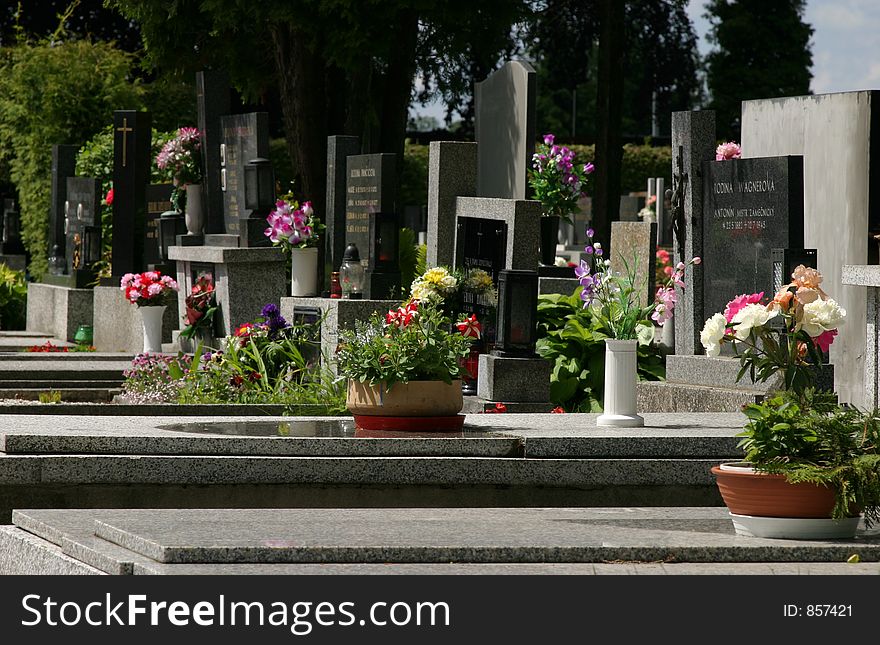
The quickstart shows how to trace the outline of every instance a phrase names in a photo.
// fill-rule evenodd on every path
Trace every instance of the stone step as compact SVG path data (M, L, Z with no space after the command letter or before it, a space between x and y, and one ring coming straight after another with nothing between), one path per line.
M108 403L119 392L119 388L96 387L78 387L72 389L56 385L51 387L29 388L0 388L0 398L39 401L41 396L52 394L57 394L61 401L71 403L75 402Z
M640 381L637 386L637 404L639 411L650 412L739 412L745 404L761 402L765 395L764 391L751 389L734 389L654 381Z
M825 541L779 540L736 536L726 507L694 507L502 508L365 509L149 509L15 510L12 526L6 526L0 536L5 548L14 528L42 541L44 555L59 554L108 574L176 574L184 568L189 573L233 572L229 567L245 565L348 564L541 564L625 563L629 564L796 563L842 563L855 554L862 563L880 562L880 530L861 527L855 540Z
M78 361L46 360L41 362L21 361L14 361L0 362L0 381L31 380L35 378L46 381L63 381L67 380L80 381L86 378L97 380L118 380L123 378L123 372L131 367L131 363L127 361L100 361L92 363Z
M56 389L60 386L66 389L111 389L118 390L123 382L123 378L116 379L94 380L67 380L61 381L40 379L20 380L6 380L0 381L0 389L4 390L11 389L36 389L45 390Z
M123 353L95 352L0 352L0 365L5 362L17 362L26 361L37 362L56 361L98 363L109 362L130 363L134 356L133 354Z
M668 383L714 387L732 390L738 389L765 392L771 389L779 389L780 378L772 378L765 382L753 383L747 372L741 381L736 381L741 365L740 360L735 357L721 356L715 357L680 355L668 355L666 359L666 379ZM817 371L816 386L825 389L833 389L834 377L832 365L824 365Z

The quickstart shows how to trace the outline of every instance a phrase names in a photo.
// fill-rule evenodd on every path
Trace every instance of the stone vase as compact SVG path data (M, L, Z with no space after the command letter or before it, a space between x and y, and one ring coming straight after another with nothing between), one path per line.
M308 247L291 249L291 297L306 297L318 295L318 247Z
M204 231L205 219L204 210L202 200L202 188L201 184L187 184L186 189L185 222L188 235L199 235Z
M551 266L555 265L557 243L559 234L560 217L556 215L552 216L542 216L540 219L540 261L542 265Z
M619 427L640 427L644 425L644 420L637 412L637 340L626 340L606 339L605 364L605 382L603 414L598 417L596 425Z
M141 317L143 328L143 353L161 353L162 349L162 330L164 313L167 307L165 304L158 306L144 306L138 307Z

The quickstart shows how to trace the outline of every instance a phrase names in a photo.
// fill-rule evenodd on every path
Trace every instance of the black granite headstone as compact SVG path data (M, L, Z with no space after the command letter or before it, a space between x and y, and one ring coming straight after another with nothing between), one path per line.
M0 237L0 254L5 255L25 255L26 251L21 238L21 226L20 213L17 206L17 201L13 199L4 199L4 204L2 222L2 237Z
M100 231L101 181L95 178L75 177L68 177L66 181L66 215L63 224L66 235L65 255L68 275L75 276L77 271L84 271L90 274L89 254L97 255L93 259L100 259L100 235L95 238L86 236L86 229L97 227ZM93 243L98 247L94 249L87 248Z
M500 220L458 216L457 220L456 241L456 268L464 270L481 269L490 275L496 288L498 284L499 272L505 268L507 239L507 222ZM484 324L494 324L494 319L490 314L495 305L474 294L464 291L461 295L460 311L476 314ZM491 340L494 336L494 329L484 329L485 335Z
M49 240L48 247L51 251L57 244L63 253L65 246L64 219L66 215L65 206L67 185L66 178L75 176L76 157L80 146L65 144L54 144L52 148L51 187L51 202Z
M389 153L380 154L354 155L347 157L346 185L345 244L354 243L359 250L362 263L367 268L371 267L370 213L396 213L396 206L398 182L397 171L397 155Z
M142 271L146 266L143 256L143 240L145 232L146 204L146 189L150 176L151 152L151 113L131 110L114 111L114 139L113 204L112 273L114 277L120 277L126 273Z
M204 199L203 207L206 214L206 225L205 232L211 234L225 234L223 195L221 184L221 151L222 135L221 117L230 113L230 88L228 74L224 71L210 70L197 72L196 80L198 127L202 135L202 152Z
M773 297L772 248L802 249L804 242L804 205L803 156L787 156L706 162L702 163L704 204L702 265L698 269L703 275L703 308L705 318L723 311L726 304L737 295L764 292L766 297Z
M346 213L347 157L358 154L360 147L360 139L355 136L328 136L327 179L325 230L325 263L330 267L330 271L339 271L346 243Z
M145 266L162 269L159 265L163 264L160 254L160 237L159 220L162 213L173 209L171 194L174 185L168 184L149 184L146 189L146 197L147 203L143 254Z
M221 184L223 188L223 207L226 234L242 235L240 219L246 216L245 207L245 190L244 165L252 159L269 157L269 145L268 114L263 112L238 115L227 115L219 117L222 126L220 159L221 167Z

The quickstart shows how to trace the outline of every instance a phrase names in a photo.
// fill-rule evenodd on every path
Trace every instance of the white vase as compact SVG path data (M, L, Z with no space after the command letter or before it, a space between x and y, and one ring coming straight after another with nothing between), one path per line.
M141 316L143 328L143 353L161 353L162 349L162 337L163 317L166 309L166 305L159 306L142 306L137 308Z
M622 340L606 339L604 409L603 414L598 417L596 425L603 426L628 427L639 427L644 425L644 419L637 414L636 390L637 380L637 340Z
M188 235L198 235L202 233L204 229L204 211L202 203L202 199L201 184L187 184L186 189L185 222Z
M291 248L291 296L298 297L314 296L318 295L317 275L318 265L318 247L308 247L306 248Z

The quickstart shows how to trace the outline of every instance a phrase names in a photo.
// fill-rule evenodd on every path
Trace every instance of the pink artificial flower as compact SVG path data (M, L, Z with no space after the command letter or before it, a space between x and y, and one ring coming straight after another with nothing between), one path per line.
M543 138L544 144L547 145L553 145L554 139L555 141L555 136L552 134L545 134Z
M838 330L835 329L831 330L827 330L818 336L812 339L814 344L823 352L828 352L830 347L838 333Z
M659 288L656 294L656 305L651 317L658 325L663 326L668 320L672 318L674 308L677 301L677 297L673 288Z
M726 142L719 145L716 149L716 161L735 159L741 158L741 148L736 142Z
M152 283L147 288L147 292L148 296L152 297L159 296L164 290L162 285L158 283Z
M735 315L748 304L760 304L765 292L759 292L761 293L749 294L742 294L736 297L728 303L724 311L724 315L727 322L731 323Z
M111 187L108 191L108 192L105 198L105 201L107 205L111 205L113 204L114 196L114 189Z
M127 273L122 276L120 283L120 289L124 291L129 287L132 286L132 282L134 279L135 275L131 273Z
M591 162L585 165L583 170L585 174L590 174L594 172L595 168L594 164Z

